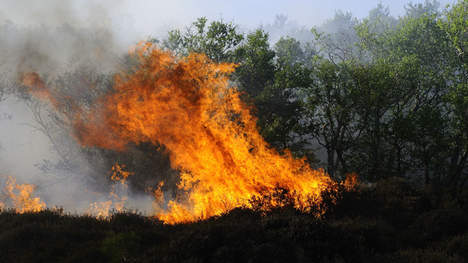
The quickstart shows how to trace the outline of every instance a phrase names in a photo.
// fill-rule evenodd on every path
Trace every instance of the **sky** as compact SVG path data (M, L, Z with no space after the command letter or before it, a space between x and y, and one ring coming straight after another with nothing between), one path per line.
M165 4L168 9L159 15L168 20L173 19L180 21L188 17L192 18L200 16L206 16L212 18L222 18L229 21L233 20L238 23L250 26L254 26L260 23L267 23L271 22L276 14L284 14L301 24L306 25L318 25L328 18L332 17L337 10L349 11L358 17L363 17L367 15L369 10L375 7L379 3L389 7L392 14L397 16L404 13L404 6L410 1L404 0L306 0L248 0L226 1L204 0L189 0L179 1L175 0L170 4ZM153 14L159 14L161 6L160 1L136 1L125 3L128 11L137 14L141 14L141 18L150 20ZM439 2L444 6L448 3L454 2L449 0L443 0ZM412 3L420 3L425 1L417 0Z
M152 0L79 0L75 1L53 0L0 0L0 21L6 18L18 24L37 24L56 25L65 21L85 25L90 23L110 24L126 34L133 34L141 36L156 35L170 28L185 26L199 17L204 16L210 19L221 19L238 24L242 27L253 28L273 22L276 15L281 14L285 15L291 20L308 27L319 25L329 18L333 17L334 13L339 10L352 12L358 18L365 17L369 11L380 3L389 7L392 15L397 16L404 14L404 6L411 1L405 0L285 0L242 0L232 1L210 0L172 0L168 1ZM454 0L439 0L442 6L454 2ZM421 3L425 0L413 0L412 3Z

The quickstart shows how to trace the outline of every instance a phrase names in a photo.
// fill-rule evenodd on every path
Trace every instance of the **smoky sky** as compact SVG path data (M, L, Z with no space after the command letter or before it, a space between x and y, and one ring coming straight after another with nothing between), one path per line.
M263 24L271 23L278 14L285 15L299 24L310 27L319 25L333 16L336 11L352 12L354 16L361 18L365 17L369 11L380 3L388 7L392 15L396 17L403 15L405 10L404 6L410 3L423 3L425 0L333 0L329 1L307 0L293 0L289 1L277 0L245 0L227 1L205 0L178 0L174 1L146 0L90 0L72 1L50 0L0 0L0 21L8 19L18 24L58 26L65 22L69 24L83 26L98 26L112 28L120 38L126 40L164 34L167 29L186 25L198 17L205 16L210 19L222 19L226 21L231 21L244 27L256 27ZM441 6L453 3L453 0L440 0Z

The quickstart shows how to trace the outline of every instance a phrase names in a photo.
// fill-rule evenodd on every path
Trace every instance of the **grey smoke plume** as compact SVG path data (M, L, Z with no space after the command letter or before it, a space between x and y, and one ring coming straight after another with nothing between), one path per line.
M55 205L63 207L70 211L84 211L91 202L108 200L108 187L96 187L104 183L96 173L110 173L91 166L88 161L80 152L80 147L70 136L70 130L63 126L50 106L21 92L20 78L23 73L36 72L55 89L62 89L75 99L82 99L82 91L99 82L95 76L102 75L110 76L119 70L121 62L129 47L142 38L132 33L131 26L111 19L108 13L119 6L119 1L106 1L96 4L91 1L67 1L53 0L31 1L21 0L0 2L0 17L0 189L7 176L15 177L18 183L31 183L37 185L36 193L51 207ZM134 209L145 210L150 206L150 198L132 195L129 201ZM75 76L77 72L81 72L82 79L65 78L69 83L64 83L64 76ZM122 192L123 195L131 194Z
M6 72L13 74L23 71L35 71L41 74L57 74L84 65L93 66L102 70L111 70L116 62L116 54L125 51L129 44L137 39L125 39L120 38L123 28L115 28L107 15L107 9L102 6L90 5L83 11L78 11L77 6L73 6L71 1L22 1L9 1L10 5L2 10L8 10L8 14L0 14L0 69L2 73Z

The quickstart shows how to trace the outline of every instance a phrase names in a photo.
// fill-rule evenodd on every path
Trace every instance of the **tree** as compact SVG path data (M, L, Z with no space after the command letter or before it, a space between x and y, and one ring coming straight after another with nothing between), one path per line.
M454 69L456 73L452 81L451 88L446 97L451 113L451 121L450 126L453 131L451 144L453 151L450 157L449 176L450 184L458 186L458 192L461 192L468 180L468 121L468 1L462 0L456 4L448 8L445 12L446 19L439 19L439 26L445 31L458 60L453 61L458 67Z
M328 20L318 28L313 28L312 33L316 36L317 44L320 49L320 53L327 56L332 61L336 63L356 58L360 56L359 51L356 44L357 44L359 39L354 28L358 25L358 20L352 16L350 12L337 11L333 19Z
M368 16L364 19L363 23L368 23L373 26L373 28L371 32L376 33L383 33L396 27L398 23L398 20L390 15L390 13L389 8L384 6L381 2L376 7L370 10Z
M406 17L414 18L418 18L422 16L429 16L438 15L439 13L440 3L436 0L425 0L425 2L423 3L410 3L406 6L405 7L406 13Z
M216 62L221 62L232 61L234 58L234 49L240 44L243 39L243 34L237 33L237 27L231 23L226 23L222 21L214 21L207 25L208 20L204 17L201 17L183 32L179 30L169 31L167 39L163 41L163 46L173 51L177 54L184 56L191 52L202 53L206 54L211 59Z
M251 98L255 98L257 96L263 91L265 87L270 85L274 82L275 66L274 62L275 52L270 47L268 39L268 34L259 29L247 35L246 42L239 46L236 52L236 62L239 64L234 75L234 79L239 84L239 88L249 94Z
M396 160L398 174L407 175L422 175L424 183L450 187L464 185L464 179L463 171L466 167L466 148L465 133L466 127L461 119L466 119L466 107L463 102L464 87L466 82L466 70L460 60L447 30L452 27L447 24L450 20L440 16L435 1L424 5L410 5L410 10L394 29L388 29L384 33L374 32L366 20L358 28L358 32L362 40L362 47L371 54L371 62L374 66L376 61L382 61L390 65L393 85L398 92L387 94L389 98L402 98L396 103L390 104L388 115L388 124L385 138L391 145L383 145L389 161ZM453 32L464 31L459 28Z
M466 68L468 68L468 0L461 0L456 4L449 9L445 10L445 15L446 19L442 19L438 20L440 26L446 33L452 44L455 49L457 55Z
M241 90L246 92L248 96L247 100L254 104L258 118L258 126L261 133L267 141L279 150L291 147L294 140L292 133L297 124L299 117L299 100L296 93L299 89L308 85L310 81L310 72L300 61L304 60L305 53L299 43L294 39L290 38L286 40L282 39L275 46L279 53L277 53L270 48L267 34L261 30L257 30L247 36L247 42L241 46L237 50L239 66L233 76L239 84Z
M265 88L255 100L255 104L258 109L258 125L262 134L267 141L280 150L288 148L301 155L304 153L304 142L296 132L300 124L301 114L301 102L300 91L309 87L312 83L311 70L302 64L298 63L293 65L287 64L279 64L275 74L273 83Z
M243 41L244 35L236 33L236 26L219 21L212 22L208 28L206 18L199 18L184 34L177 30L169 32L169 38L163 42L165 47L172 50L182 56L192 52L203 52L210 58L217 62L236 62L238 66L232 76L233 82L243 94L243 99L249 104L254 106L254 112L258 117L258 123L259 129L269 143L281 150L287 147L291 141L291 131L296 124L298 103L294 93L298 86L303 85L304 80L296 78L300 75L307 79L307 70L302 66L295 67L295 63L304 62L308 59L307 54L313 54L310 48L304 51L299 42L291 38L281 40L276 46L280 53L277 57L275 52L270 46L268 34L259 29L247 35ZM303 71L296 73L296 68Z
M322 146L326 151L326 155L327 171L330 175L338 178L348 171L347 160L345 160L345 153L350 149L354 135L353 121L355 118L353 110L352 91L352 79L345 63L335 64L327 60L322 60L314 69L313 84L303 89L303 99L302 133L305 137L310 136L312 140Z
M275 43L274 48L276 54L277 64L281 66L282 65L287 65L292 66L299 63L310 68L312 67L318 54L314 47L308 43L305 45L293 38L289 37L282 37L279 41Z

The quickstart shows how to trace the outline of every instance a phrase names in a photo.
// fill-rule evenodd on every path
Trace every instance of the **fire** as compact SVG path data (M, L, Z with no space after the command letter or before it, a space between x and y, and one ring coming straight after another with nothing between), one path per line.
M241 206L250 207L250 201L276 189L284 189L293 194L295 206L303 210L311 199L318 200L321 192L331 181L323 170L314 170L309 167L304 159L296 159L288 152L282 155L270 147L257 131L255 118L239 97L239 92L229 84L229 76L235 69L235 64L215 63L202 54L191 54L184 58L176 58L169 52L163 51L150 44L144 44L134 51L140 63L132 73L116 75L114 91L101 98L94 108L77 115L74 120L75 136L83 146L95 146L122 151L129 142L137 143L148 142L165 145L168 150L172 167L180 171L180 182L178 186L181 193L175 200L169 200L162 211L157 212L156 216L168 223L184 222L208 218Z
M347 191L351 191L351 190L355 189L355 187L359 185L358 175L355 173L349 173L351 174L347 174L345 179L342 183L344 187Z
M175 199L167 200L162 189L164 181L152 192L155 198L154 210L157 217L168 223L186 222L198 220L221 214L237 207L253 207L252 200L264 199L270 207L282 204L276 198L263 198L279 189L286 191L297 209L306 210L311 201L320 203L320 193L333 182L324 171L311 169L305 159L296 159L288 152L280 154L266 143L257 130L255 117L251 114L248 106L243 103L236 88L231 86L229 76L235 69L236 65L227 63L214 63L202 54L191 54L183 58L177 58L167 51L163 51L150 43L142 43L132 52L139 63L130 73L123 73L115 76L113 91L101 97L92 108L86 107L75 109L72 116L67 116L74 129L74 136L81 145L124 151L127 144L148 142L157 145L164 145L168 152L172 167L180 171L179 194ZM23 82L36 97L48 100L55 109L60 110L59 99L47 89L36 73L23 75ZM109 201L91 204L90 209L95 214L106 216L110 208L122 209L126 199L116 195L114 186ZM120 166L115 165L111 179L124 185L130 173L124 172Z
M98 218L106 218L110 215L112 203L112 200L107 200L109 201L95 202L94 202L90 204L88 209L86 212L87 214L92 215Z
M124 170L124 167L116 163L112 168L111 180L114 182L108 197L109 200L100 202L95 202L91 203L87 211L87 215L88 214L94 215L99 218L108 218L112 211L120 212L124 210L126 201L128 200L128 196L126 194L128 187L126 180L132 173Z
M111 180L116 183L112 187L110 194L110 196L113 200L114 208L117 211L123 211L125 204L128 199L128 197L126 194L128 187L126 180L132 173L124 170L124 167L119 165L120 164L115 164L112 168L112 173Z
M4 190L5 193L11 201L14 208L18 213L34 212L38 212L44 210L46 206L44 202L38 197L33 197L33 193L35 188L35 186L31 184L16 184L16 180L12 177L8 177ZM6 204L0 203L0 208L5 207Z
M58 108L60 104L56 98L50 91L37 73L33 72L28 72L30 73L25 73L20 77L22 84L28 87L29 88L28 92L33 95L41 99L48 101L56 108Z
M164 187L164 182L160 182L157 188L153 190L154 189L149 189L149 192L151 192L154 199L153 206L153 208L154 212L158 214L164 211L164 206L163 208L164 202L164 193L162 190L163 185Z

